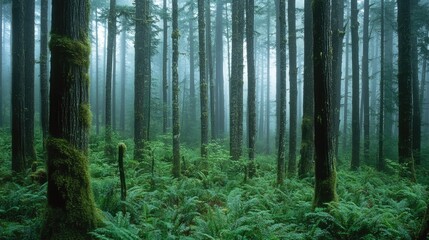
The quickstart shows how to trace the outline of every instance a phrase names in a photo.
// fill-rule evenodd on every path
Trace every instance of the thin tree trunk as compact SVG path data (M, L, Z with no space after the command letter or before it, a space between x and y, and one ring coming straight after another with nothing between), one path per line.
M349 97L349 48L349 41L350 35L349 31L347 31L346 40L346 54L345 59L346 57L345 68L345 74L344 101L344 108L343 115L344 113L343 120L343 152L344 154L347 150L348 142L348 117Z
M284 180L285 166L285 158L286 118L286 34L285 29L286 23L285 4L285 0L278 0L278 17L277 22L278 20L277 44L278 48L277 49L278 57L279 77L278 81L280 86L279 90L279 94L280 99L277 99L277 103L279 112L278 138L277 169L277 184L279 185L283 184Z
M243 130L243 47L244 25L244 4L238 0L233 0L232 3L232 54L230 88L230 150L230 154L233 160L239 160L242 154Z
M3 128L4 124L3 108L3 0L0 0L0 26L2 29L0 29L0 128Z
M210 121L211 139L217 139L216 128L217 123L216 120L216 109L215 109L217 98L216 100L215 87L215 82L213 78L213 67L212 48L212 44L211 37L212 39L211 30L211 17L210 0L206 0L205 5L206 12L205 15L206 28L205 32L206 36L206 46L207 66L206 64L207 69L206 73L208 82L210 87Z
M181 174L180 151L180 135L179 112L179 88L178 65L178 56L179 58L178 43L179 37L180 35L178 27L178 5L177 0L172 0L172 51L173 49L172 58L172 71L173 93L173 102L172 100L173 108L173 165L172 169L173 177L179 178Z
M396 87L393 81L394 75L393 61L394 57L393 50L394 40L393 42L394 34L394 27L390 24L386 24L385 29L386 42L385 43L385 80L385 121L385 131L384 129L385 136L385 140L391 143L392 142L394 121L394 115L396 102L394 98L394 88ZM389 20L394 21L395 13L395 3L389 1L386 5L386 23L388 19Z
M25 113L24 111L25 107L24 103L25 89L25 73L23 68L25 63L24 46L24 0L14 0L12 3L12 12L11 35L14 40L11 44L12 58L12 99L11 114L12 126L11 130L12 140L12 171L19 173L24 172L27 166L25 151Z
M168 32L168 28L167 21L168 17L167 4L167 0L163 0L163 42L162 69L162 85L163 107L163 135L167 134L168 122L168 88L167 67L167 61L168 36L167 38Z
M189 54L190 68L190 121L192 122L196 122L197 120L196 113L196 109L195 78L195 56L194 43L195 45L194 38L194 30L195 32L194 25L194 18L193 20L194 10L194 3L191 3L190 10L190 14L192 17L190 20L189 25L189 38L188 38L190 50ZM194 123L189 126L194 127Z
M224 73L223 64L224 60L223 55L223 33L224 29L223 18L223 1L218 0L216 4L216 34L215 32L216 37L215 42L216 40L216 82L217 94L216 111L217 121L216 119L217 134L218 138L223 138L225 131L225 115L224 110L225 112L224 101Z
M301 156L298 173L299 178L303 178L309 175L310 171L311 171L314 154L314 124L313 120L314 110L314 81L313 56L312 58L313 50L313 16L311 4L312 0L305 0L304 13L304 85L303 96L304 94L303 105L302 132L302 139L300 152Z
M200 92L201 126L201 157L203 162L206 162L208 157L207 155L208 133L208 113L209 115L208 106L208 86L206 76L206 58L205 25L205 10L204 12L205 4L205 0L198 0L198 27L199 47L200 83Z
M114 156L114 147L112 141L112 82L113 52L114 44L116 33L116 16L115 18L116 10L116 0L110 0L110 7L108 21L108 34L107 43L106 76L106 83L105 94L106 95L105 104L105 156L112 160L113 160Z
M267 39L266 48L267 54L267 67L266 65L267 79L266 100L266 154L270 154L271 151L270 146L270 112L271 114L270 107L270 54L271 48L270 44L271 44L270 38L271 18L270 20L271 14L271 0L267 0L267 14L266 18L267 24Z
M384 150L384 83L385 72L384 63L385 65L384 58L384 49L385 45L384 41L385 37L384 29L385 31L384 4L384 0L381 0L381 32L380 30L381 37L380 44L381 50L380 57L381 55L380 62L380 86L379 84L380 90L379 120L378 149L378 156L377 169L380 171L384 171L385 167Z
M352 46L352 152L351 169L356 171L359 167L360 163L360 135L359 112L359 39L358 30L359 26L358 19L358 15L357 0L351 0L351 24Z
M25 70L25 115L25 148L26 160L27 164L32 164L36 159L36 153L34 139L34 116L35 112L34 101L34 84L35 46L35 1L27 1L24 5L24 44L25 64L24 62Z
M246 27L247 51L248 93L247 99L248 113L248 151L249 163L246 169L246 177L253 178L255 173L254 160L255 156L256 122L256 85L255 66L254 43L254 13L255 7L254 0L247 0L246 5Z
M48 88L49 90L48 83L48 0L41 0L41 22L40 51L40 85L41 107L40 116L42 132L43 136L43 146L45 150L45 142L48 136L49 113L48 109L49 105L48 97Z
M96 52L96 97L96 122L96 134L99 135L100 121L99 117L100 115L100 108L101 110L100 104L99 97L100 99L99 92L99 84L100 80L99 75L99 49L98 42L99 44L98 31L98 9L95 9L96 32L95 30L96 37L95 42L96 40L96 48L95 46Z
M113 67L112 76L112 129L115 133L117 129L116 126L116 112L117 112L116 108L117 90L116 92L117 86L117 82L116 84L117 78L117 66L116 55L117 49L116 36L115 34L115 39L113 49L113 56L112 63Z
M412 75L413 107L413 117L412 121L413 127L413 134L412 132L413 140L413 157L416 165L420 165L421 138L421 112L419 100L420 100L419 95L420 92L418 74L419 69L418 66L418 54L417 29L416 16L415 12L419 9L418 0L410 0L411 4L412 17L411 18L411 53Z
M370 128L369 117L369 10L370 12L369 0L365 0L364 3L363 38L363 45L362 68L362 92L363 104L362 109L363 107L364 123L364 158L367 162L369 159L370 144L369 133Z
M295 176L296 172L296 164L297 126L297 54L296 37L296 33L295 0L288 0L288 17L289 57L289 73L290 95L290 114L289 153L288 172L288 176L291 177Z
M127 34L126 23L126 19L124 16L122 19L122 24L121 43L121 92L120 113L120 129L123 135L124 133L125 135L125 113L126 115L125 106L125 96L126 76L126 60L127 62L126 55L126 48L127 50L126 43Z

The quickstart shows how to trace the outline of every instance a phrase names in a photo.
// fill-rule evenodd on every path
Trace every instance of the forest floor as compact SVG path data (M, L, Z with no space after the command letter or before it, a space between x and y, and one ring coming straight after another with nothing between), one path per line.
M97 205L104 215L105 226L90 233L95 239L413 239L419 230L427 205L429 168L425 166L417 168L418 184L403 179L399 176L400 166L393 161L388 161L388 173L379 173L373 167L365 166L356 172L349 171L345 164L338 167L337 189L339 201L330 205L328 210L313 209L312 205L314 178L310 177L302 180L296 178L286 179L285 184L281 186L275 186L276 168L275 156L258 156L256 160L257 164L257 177L244 182L243 170L245 159L241 161L230 161L226 148L218 144L210 144L208 173L198 170L199 150L182 147L183 178L176 180L171 177L171 159L170 138L166 137L148 144L149 150L144 163L132 160L132 139L124 141L128 147L125 165L127 186L127 198L125 202L120 201L120 188L117 164L109 161L103 156L104 143L101 137L90 137L90 168L92 179L92 187ZM25 178L13 176L10 170L10 135L0 130L0 239L39 239L39 234L43 220L46 201L46 184L37 183L38 174L29 172ZM37 152L42 153L41 143L38 141ZM154 162L153 172L149 169ZM38 157L43 160L43 153ZM126 213L121 212L125 206Z

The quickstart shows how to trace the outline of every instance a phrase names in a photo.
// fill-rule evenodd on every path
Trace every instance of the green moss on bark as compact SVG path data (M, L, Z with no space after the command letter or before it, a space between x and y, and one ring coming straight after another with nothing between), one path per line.
M314 208L315 207L326 207L326 203L338 201L338 197L336 193L336 170L334 170L332 174L327 178L325 180L319 181L316 180L316 184L315 191L316 191L315 196L313 203Z
M81 104L79 110L80 117L84 127L86 128L84 129L89 129L92 123L92 114L90 109L90 105L87 103L83 104Z
M63 59L70 62L70 63L88 68L90 63L89 57L91 50L89 42L87 38L84 40L76 40L69 37L56 34L51 34L51 39L49 45L51 51L56 51L65 56Z
M101 222L101 216L97 211L94 202L92 191L90 185L88 167L88 160L86 154L74 147L67 141L63 139L51 138L47 140L48 160L47 164L48 170L48 204L44 227L42 230L42 239L81 240L92 239L87 233L96 228Z

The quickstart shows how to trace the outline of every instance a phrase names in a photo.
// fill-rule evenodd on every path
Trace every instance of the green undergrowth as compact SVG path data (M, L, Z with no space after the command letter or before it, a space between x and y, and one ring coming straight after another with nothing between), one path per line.
M388 173L379 173L371 167L362 167L358 172L352 172L345 169L345 165L339 167L337 185L339 201L329 205L327 209L312 209L314 179L286 179L283 186L276 186L275 156L260 156L256 157L257 176L244 182L245 159L238 161L230 161L226 147L216 144L209 144L209 156L208 171L202 171L198 149L182 148L182 178L178 180L171 178L171 142L168 135L156 141L148 143L143 160L133 160L133 143L130 138L123 141L127 146L125 167L128 192L126 201L121 201L118 167L104 158L104 143L102 137L91 137L89 162L95 200L104 216L104 227L96 229L89 234L95 239L357 239L413 239L418 231L427 206L428 192L424 185L411 183L399 177L400 166L393 161L388 161ZM9 173L9 155L0 159L1 180L0 197L0 239L38 239L46 198L46 187L27 178L18 179ZM424 179L427 175L426 167L417 170L419 179ZM1 147L2 152L6 152L7 147Z

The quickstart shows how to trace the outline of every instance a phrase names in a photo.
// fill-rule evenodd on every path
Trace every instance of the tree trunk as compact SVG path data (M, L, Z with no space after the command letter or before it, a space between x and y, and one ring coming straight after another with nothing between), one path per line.
M113 48L113 56L112 63L113 67L112 74L112 129L115 133L117 129L116 126L116 112L117 112L116 108L117 90L116 92L117 86L117 82L116 84L117 76L117 66L116 55L117 47L116 38L116 34Z
M313 121L314 109L314 85L313 60L312 56L313 52L313 16L311 4L311 0L305 0L304 13L304 90L302 126L301 125L302 133L302 140L300 152L301 156L298 173L299 178L303 178L309 176L312 166L314 154L314 125Z
M255 65L254 42L254 11L255 9L254 0L247 0L246 5L246 23L247 55L248 89L247 105L248 107L248 151L249 163L246 169L246 177L253 178L255 173L254 172L255 168L254 166L255 150L256 128L256 86Z
M370 129L369 116L369 39L369 13L370 9L369 0L365 0L364 3L363 37L362 42L363 40L363 45L362 68L362 92L363 104L362 109L363 107L364 123L364 158L367 162L369 159L370 144L369 133ZM375 89L372 90L375 91Z
M35 24L35 1L27 1L24 5L24 52L25 64L24 62L25 70L25 104L25 146L24 146L27 164L32 164L36 159L36 153L34 143L34 110L35 112L34 103L34 75L35 53L35 34L34 30Z
M314 45L313 52L314 74L314 92L315 104L314 108L315 152L315 184L314 207L325 207L325 204L337 200L336 189L336 168L331 127L332 108L330 104L330 86L332 74L332 62L330 35L330 8L329 1L321 0L313 0L313 36Z
M190 68L190 120L191 122L195 122L197 121L196 114L196 106L195 85L195 56L194 43L195 45L194 36L194 18L193 20L194 12L194 3L191 3L190 9L190 13L192 17L190 18L189 27L189 38L188 38L190 50L189 54ZM190 127L193 128L194 124L191 124Z
M100 80L99 75L99 56L98 35L98 31L95 31L96 37L95 36L96 45L95 50L96 48L96 108L95 106L96 112L96 132L97 136L99 134L100 122L99 115L100 117L100 104L99 97L100 99L99 92L99 84ZM98 29L98 9L95 9L95 15L96 29Z
M359 112L359 39L358 30L359 26L358 19L358 15L357 0L351 0L351 24L352 46L352 152L351 169L356 171L359 167L360 163L360 135Z
M12 139L12 171L19 173L24 172L27 166L25 151L25 113L24 111L25 107L24 103L25 93L25 77L24 66L25 62L24 47L24 0L16 0L12 2L12 21L11 25L12 31L11 35L14 40L11 47L12 53L12 104L11 108L12 132L11 131Z
M50 137L47 143L48 157L47 167L48 173L47 207L44 225L41 232L41 239L90 239L88 232L92 231L101 223L96 208L91 188L88 164L88 138L91 121L89 102L89 79L88 75L90 48L88 36L89 10L89 0L76 0L72 1L52 0L52 25L50 47L52 55L51 60L50 115L49 133Z
M224 73L223 64L224 60L223 55L223 33L224 29L223 20L223 13L222 15L223 7L223 1L216 1L216 34L215 32L216 38L215 40L216 44L216 83L217 91L216 114L217 118L216 123L217 131L217 135L220 139L224 137L225 129L225 115L224 110L225 112L224 101Z
M179 90L178 67L178 59L179 55L178 46L178 40L180 35L178 27L178 5L177 0L172 0L172 47L173 51L172 58L172 71L173 93L173 99L172 103L173 107L173 167L172 169L173 177L179 178L181 174L180 153L180 135L179 112Z
M417 27L417 21L415 12L418 11L418 0L410 0L411 4L412 17L411 20L411 54L412 74L413 108L413 117L412 121L413 127L413 134L412 132L413 140L413 157L416 165L420 165L421 136L421 114L419 93L420 93L418 74L419 69L418 66L418 45L417 36L418 32Z
M106 83L105 94L106 95L105 104L105 156L112 160L113 160L114 156L114 147L112 141L112 82L113 52L114 44L116 33L116 0L110 0L110 7L108 21L108 36L107 40L106 79L105 85Z
M41 0L41 22L40 51L40 85L41 107L40 116L44 147L45 149L45 142L48 137L49 112L48 109L49 106L48 93L49 88L48 83L48 0Z
M148 91L147 91L150 74L150 61L151 51L150 34L151 28L149 12L149 0L138 0L136 3L136 19L135 52L135 82L134 119L134 140L135 144L134 155L134 159L139 160L144 160L144 150L147 137L147 122L146 118L148 118L146 110L146 106L148 105L147 98L145 95Z
M3 108L3 0L0 0L0 25L2 29L0 29L0 128L3 128L4 123Z
M297 57L296 34L296 28L295 5L295 0L288 0L288 27L289 49L289 73L290 95L290 115L289 152L288 173L289 177L295 176L296 172L296 154L297 120Z
M217 123L215 117L216 119L216 107L215 109L217 98L216 100L215 87L215 83L213 77L213 60L212 56L211 27L211 19L210 0L206 0L205 5L206 12L205 14L206 30L205 35L206 33L206 46L207 66L206 64L207 69L206 73L208 82L210 86L210 121L211 139L217 139L216 128Z
M345 68L345 72L344 101L344 108L343 115L344 113L343 120L343 142L342 140L343 148L343 153L347 153L348 139L348 123L349 93L349 48L349 41L350 35L349 31L347 31L346 40L346 54L345 59L346 57Z
M167 67L167 62L168 34L168 27L167 23L168 19L167 2L167 0L163 0L163 40L162 71L162 86L163 108L163 135L167 134L168 122L168 88Z
M122 23L121 44L121 92L120 113L120 129L123 135L124 133L125 135L125 116L126 112L125 109L125 96L126 76L126 52L127 46L126 42L127 34L126 23L126 19L124 16L122 19Z
M411 31L411 2L408 0L398 0L398 46L399 50L398 54L398 84L399 106L399 137L398 146L399 160L400 164L404 166L403 175L415 182L415 175L413 155L413 139L412 135L413 125L412 127L413 114L412 101L413 103L412 80L411 39L410 33Z
M339 137L340 115L341 93L341 86L342 64L343 42L344 33L345 31L343 26L344 24L344 0L332 0L332 12L331 25L333 33L332 36L333 56L332 69L332 86L333 92L331 101L333 105L332 127L333 131L333 143L336 159L338 155L338 141Z
M393 60L394 58L393 48L394 42L394 27L390 24L386 24L385 31L386 40L385 45L385 74L385 105L385 120L384 128L385 138L388 146L392 141L394 122L394 116L396 101L394 95L394 88L396 87L393 80L394 76ZM392 22L395 16L395 3L389 1L386 5L386 20L390 19ZM393 156L389 155L388 158Z
M202 161L206 162L208 157L207 155L208 133L208 88L206 76L206 57L205 26L205 18L204 14L205 0L198 0L198 26L199 48L200 82L200 92L201 126L201 153Z
M267 24L267 41L266 45L267 57L267 65L266 70L267 74L266 105L266 154L270 154L271 151L270 146L270 112L271 114L270 107L270 54L271 48L270 43L271 45L270 37L271 31L270 33L271 23L271 4L271 0L267 0L267 14L266 18Z
M232 0L232 54L230 88L230 154L233 160L239 160L242 154L243 116L243 47L244 25L244 4L238 0Z
M277 184L279 185L283 184L284 180L285 166L285 155L286 121L286 39L285 26L286 28L285 0L278 0L278 19L277 17L278 25L277 48L278 57L279 77L278 81L280 86L279 90L279 94L280 99L277 99L278 109L279 109L278 142L277 165Z
M381 33L380 47L381 51L380 56L381 56L380 61L380 86L379 84L380 92L379 114L378 143L378 154L377 169L380 171L384 171L385 167L384 150L384 95L385 69L384 63L385 41L384 43L385 37L385 20L384 0L381 0L381 28L380 35Z

